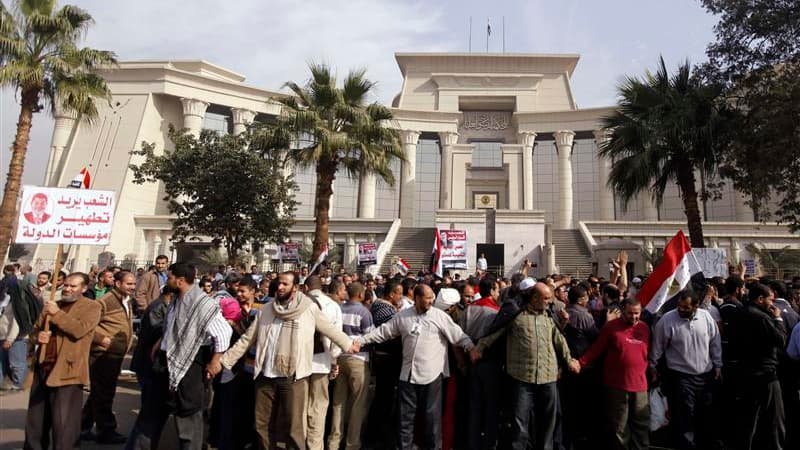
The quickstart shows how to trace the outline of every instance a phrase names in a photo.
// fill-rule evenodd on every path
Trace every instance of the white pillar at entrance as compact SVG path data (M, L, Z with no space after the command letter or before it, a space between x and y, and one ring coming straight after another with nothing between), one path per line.
M450 209L452 206L452 165L453 146L458 142L458 133L454 132L439 132L440 139L441 155L441 166L440 195L439 208L444 209Z
M653 222L658 221L658 211L649 191L650 190L639 193L639 198L641 206L642 216L644 221L649 221Z
M559 178L559 210L557 226L560 229L569 229L573 228L573 203L572 174L571 156L573 148L574 132L570 130L561 130L553 133L558 154Z
M355 269L357 262L356 253L357 249L354 234L347 234L346 237L345 254L345 258L344 265L349 269Z
M238 108L231 108L232 115L233 131L233 135L238 135L244 132L247 125L253 121L256 115L256 112L250 110Z
M601 157L597 154L598 170L598 182L599 202L598 206L599 212L598 216L600 220L609 221L614 219L614 212L613 195L611 190L607 185L609 176L611 169L611 163L610 159ZM596 146L598 148L609 139L608 133L604 130L594 130L594 134Z
M162 239L160 233L157 231L151 231L150 233L152 237L151 246L151 256L148 260L155 261L156 257L161 254Z
M60 163L64 152L77 119L77 115L73 112L68 112L56 102L55 109L55 121L51 141L51 149L46 170L44 182L45 186L54 186L58 184L58 178Z
M754 222L754 216L752 208L745 203L746 199L744 195L737 191L733 191L732 195L734 196L734 206L735 220L738 222Z
M359 186L359 200L358 217L363 218L375 218L375 204L376 182L376 177L374 172L365 172L361 174Z
M416 156L418 140L421 133L419 131L407 130L402 130L400 133L405 161L402 164L401 179L400 212L400 216L403 226L413 226L416 209L416 184L415 180L416 172Z
M184 122L183 126L192 134L196 137L199 136L203 126L206 109L208 108L209 103L204 101L188 98L181 98L180 100L183 108Z
M537 133L528 131L518 133L518 142L523 146L522 153L523 187L523 210L533 210L534 206L534 190L533 167L533 147Z

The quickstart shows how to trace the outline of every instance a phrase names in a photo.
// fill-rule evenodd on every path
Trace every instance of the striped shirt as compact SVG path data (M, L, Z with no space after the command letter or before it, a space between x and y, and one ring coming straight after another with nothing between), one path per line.
M374 329L372 316L369 310L359 302L347 301L340 305L342 312L342 328L344 333L351 339L365 335ZM339 357L353 357L365 361L369 361L369 351L362 348L362 351L356 354L343 354Z

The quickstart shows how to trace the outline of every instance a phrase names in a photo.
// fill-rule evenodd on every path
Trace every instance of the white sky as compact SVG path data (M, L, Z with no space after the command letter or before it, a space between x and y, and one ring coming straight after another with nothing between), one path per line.
M534 53L577 53L582 56L571 82L579 107L613 105L617 83L626 75L638 75L655 66L659 55L663 55L671 69L687 58L693 63L704 61L704 48L712 38L716 19L705 12L697 0L607 0L602 2L586 0L498 0L492 1L460 0L431 1L391 0L231 0L227 2L207 0L115 0L74 0L67 2L87 9L97 21L87 36L86 45L116 52L120 60L157 59L203 59L243 74L248 84L275 91L286 81L305 81L307 61L326 61L343 73L354 67L367 67L369 77L378 82L377 99L387 104L399 90L402 81L393 56L395 52L468 51L468 19L472 17L472 52L486 51L486 20L491 20L490 52L502 51L502 22L505 15L505 47L507 52ZM49 148L52 120L43 114L35 115L23 181L29 184L41 184ZM0 92L0 183L4 184L19 110L18 99L11 90Z

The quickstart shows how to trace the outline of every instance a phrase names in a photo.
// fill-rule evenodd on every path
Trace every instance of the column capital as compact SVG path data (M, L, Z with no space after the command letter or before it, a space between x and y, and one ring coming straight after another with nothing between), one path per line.
M595 141L598 145L607 141L610 139L611 133L609 130L605 129L600 129L592 131L594 136L595 140Z
M257 114L256 112L251 110L240 108L231 108L232 118L233 124L248 124L252 122Z
M417 145L421 132L414 130L399 130L402 145Z
M189 98L179 98L182 104L183 110L183 114L186 116L191 116L204 117L206 110L210 104L207 102L201 100Z
M572 146L575 134L575 132L568 130L559 130L552 134L555 140L556 146L561 147L568 146Z
M54 114L54 118L57 120L76 120L78 116L77 112L73 109L67 109L56 99L53 104Z
M456 132L439 132L440 141L442 146L451 146L457 144L459 134Z
M520 144L526 147L533 147L537 133L532 131L520 131L518 134L518 140Z

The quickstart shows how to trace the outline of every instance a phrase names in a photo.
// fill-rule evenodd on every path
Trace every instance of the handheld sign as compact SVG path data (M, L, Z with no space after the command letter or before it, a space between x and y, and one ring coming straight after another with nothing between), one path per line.
M115 205L115 193L111 191L25 186L23 190L21 212L18 218L17 229L15 243L48 244L109 245Z

